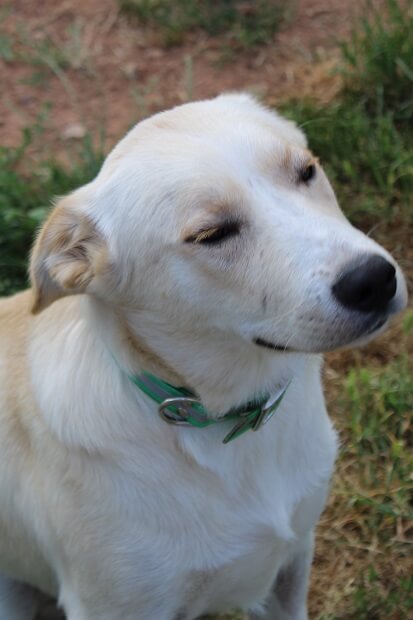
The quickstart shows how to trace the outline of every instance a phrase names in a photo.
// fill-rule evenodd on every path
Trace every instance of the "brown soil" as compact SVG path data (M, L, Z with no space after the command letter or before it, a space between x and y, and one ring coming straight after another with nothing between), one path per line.
M47 132L42 137L42 144L47 143L48 153L64 152L66 140L74 140L86 130L98 135L103 129L106 134L106 151L132 123L151 113L191 99L210 97L224 91L246 89L254 91L271 104L288 97L299 97L310 94L326 102L335 95L340 86L340 79L330 73L337 56L337 41L348 34L359 6L358 0L331 0L327 3L322 0L301 0L287 24L266 46L244 52L237 51L224 37L216 38L200 33L190 34L182 46L166 48L161 45L158 36L119 14L116 0L41 0L16 0L0 22L0 31L14 41L14 58L8 61L0 60L0 144L15 145L19 142L22 128L35 122L46 104L52 105L45 122Z

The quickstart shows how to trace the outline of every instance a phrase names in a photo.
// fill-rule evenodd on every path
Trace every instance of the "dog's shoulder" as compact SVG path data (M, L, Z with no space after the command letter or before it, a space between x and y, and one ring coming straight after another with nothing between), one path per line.
M30 311L33 300L33 295L30 288L24 291L8 297L0 298L0 338L20 337L26 331L25 327L32 317Z

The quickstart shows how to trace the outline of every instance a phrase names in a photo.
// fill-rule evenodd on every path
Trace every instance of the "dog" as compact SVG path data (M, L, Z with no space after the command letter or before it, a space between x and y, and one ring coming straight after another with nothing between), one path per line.
M58 201L37 237L31 256L31 288L0 302L0 620L34 620L41 592L55 597L69 620L188 620L234 608L271 620L303 620L308 617L306 599L314 542L314 529L325 503L337 449L336 435L325 408L320 377L322 352L366 342L384 330L391 317L407 305L406 284L399 266L381 246L351 226L342 213L326 176L298 127L245 94L225 94L211 100L185 104L142 121L111 151L95 180Z

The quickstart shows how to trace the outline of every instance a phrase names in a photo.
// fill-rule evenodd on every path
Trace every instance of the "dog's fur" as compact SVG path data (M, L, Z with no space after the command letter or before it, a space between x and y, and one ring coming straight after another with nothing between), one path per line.
M301 130L245 95L228 95L182 106L139 123L113 150L94 181L58 202L39 235L31 257L32 289L0 302L0 620L32 620L37 610L37 589L58 598L69 620L191 620L204 614L236 607L257 613L272 596L266 615L273 620L304 620L315 525L323 508L336 454L336 436L325 410L320 380L321 352L371 337L377 317L344 308L333 298L331 287L344 268L366 254L378 254L396 263L380 246L350 226L340 210L324 172L308 150ZM224 446L221 441L231 427L225 421L204 429L170 426L158 416L156 404L136 388L127 375L144 369L196 392L211 415L218 416L292 379L282 405L267 425ZM397 266L397 292L387 314L399 311L406 304L406 286ZM227 221L235 230L219 244L204 241ZM312 161L317 176L305 183L299 175ZM271 350L255 344L257 337L286 350Z

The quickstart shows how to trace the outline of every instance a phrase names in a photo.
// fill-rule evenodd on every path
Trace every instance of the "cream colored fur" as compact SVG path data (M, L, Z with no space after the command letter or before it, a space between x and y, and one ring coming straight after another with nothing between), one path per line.
M236 607L258 613L272 596L265 616L272 620L304 620L315 525L324 506L336 453L336 436L325 410L320 379L320 352L367 339L370 325L335 302L330 289L338 274L360 255L375 253L395 262L381 247L349 225L340 210L326 176L307 149L301 130L245 95L228 95L182 106L139 123L112 151L95 180L58 202L36 241L31 260L32 289L0 302L0 575L0 620L32 620L37 606L34 587L57 598L69 620L192 620L204 614ZM225 422L202 430L168 425L159 417L155 403L138 390L126 375L144 369L196 391L213 417L292 380L281 407L267 425L224 446L221 441L230 428ZM224 224L235 221L239 229L220 244L207 244L202 241ZM403 276L397 267L398 289L389 314L399 311L407 302ZM300 173L313 161L317 176L307 183L300 182ZM285 352L266 349L254 343L256 337L285 348Z

